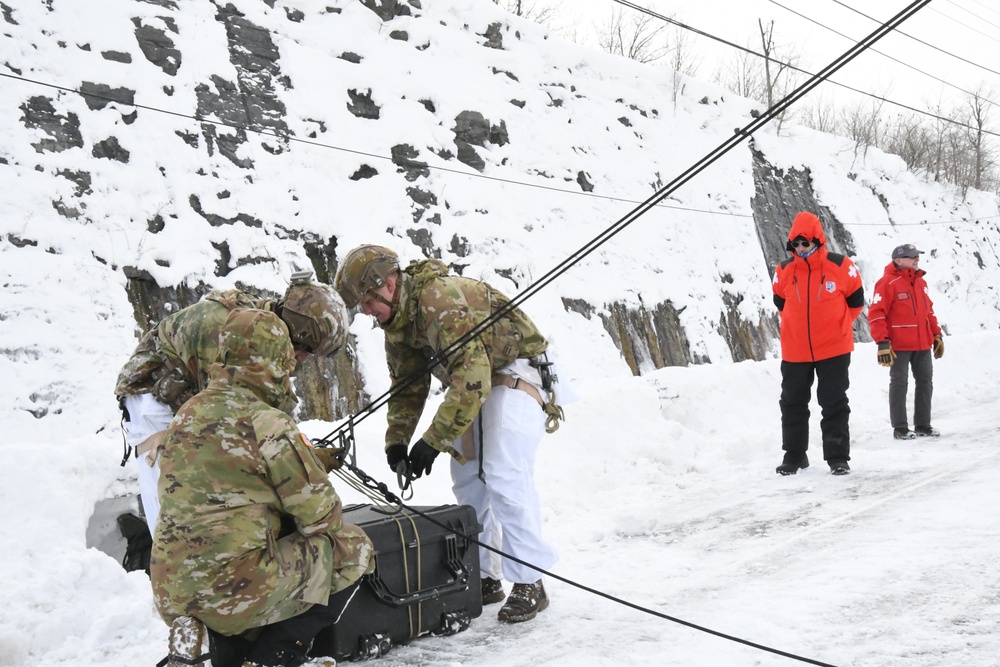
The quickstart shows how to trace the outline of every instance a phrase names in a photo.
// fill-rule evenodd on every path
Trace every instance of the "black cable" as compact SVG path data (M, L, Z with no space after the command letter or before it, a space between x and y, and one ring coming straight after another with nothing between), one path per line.
M876 53L903 66L939 82L971 97L975 96L978 94L966 90L946 80L924 71L912 65L873 48L872 52ZM854 39L822 23L811 18L780 3L775 0L768 0L773 4L803 19L829 31L852 42ZM980 95L980 99L994 106L1000 106L1000 104Z
M899 30L898 33L943 54L951 57L996 75L1000 76L1000 72L974 62L967 59L944 50L920 39ZM845 4L839 0L832 0L833 2L854 12L871 21L878 23L878 20L856 9ZM775 4L774 0L768 0Z
M640 605L580 583L547 570L504 552L490 545L481 542L473 536L460 532L453 526L444 523L416 508L400 502L393 496L389 500L400 507L461 538L476 546L484 548L505 558L530 568L543 575L629 608L708 634L753 648L801 662L822 667L837 667L831 664L812 659L761 644L700 625Z
M784 62L757 52L749 48L739 45L693 27L625 0L612 0L617 3L662 20L676 26L756 57L764 59L805 75L811 77L816 75L793 64ZM830 79L828 83L861 95L867 97L952 125L976 132L981 131L986 135L1000 137L1000 133L979 129L965 123L877 95L847 85Z
M661 201L746 140L755 132L783 113L788 108L883 37L891 32L900 24L928 4L932 0L915 0L898 14L854 45L815 75L742 128L738 128L733 135L642 203L560 263L498 310L460 337L452 344L432 357L423 367L392 387L363 409L364 415L356 419L356 414L321 440L326 443L361 422L400 391L419 379L438 364L446 362L448 357L473 340L495 323L619 233ZM623 0L614 0L622 4L631 5Z
M1000 42L997 38L987 34L971 26L969 26L955 18L947 15L935 9L931 10L935 12L946 18L947 18L970 30L976 32L993 41ZM994 23L955 3L950 0L947 1L956 8L969 14L974 18L995 28L1000 29L1000 25Z

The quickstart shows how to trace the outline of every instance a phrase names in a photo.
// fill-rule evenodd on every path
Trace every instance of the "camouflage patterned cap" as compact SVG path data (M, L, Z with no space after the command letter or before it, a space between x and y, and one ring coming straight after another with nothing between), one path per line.
M279 305L282 319L287 324L293 343L298 347L312 354L325 357L333 355L343 346L346 340L349 321L348 313L343 301L334 289L327 285L293 277L292 281Z
M334 281L335 288L349 309L356 307L366 292L381 287L389 274L399 269L399 262L397 254L389 248L376 245L361 245L348 252L341 263Z

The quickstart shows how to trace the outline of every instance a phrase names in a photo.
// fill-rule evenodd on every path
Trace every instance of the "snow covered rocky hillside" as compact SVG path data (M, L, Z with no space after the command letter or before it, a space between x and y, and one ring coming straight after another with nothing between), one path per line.
M0 665L152 665L164 654L166 630L152 608L147 581L86 544L85 529L96 501L135 492L135 478L118 466L121 431L111 387L148 313L136 295L154 295L160 313L209 288L236 286L281 292L293 270L311 268L327 279L347 249L368 242L392 246L407 260L431 255L514 296L748 122L756 106L710 84L568 44L482 0L329 0L325 2L149 0L60 1L0 1L0 416L6 442L0 450L1 573L6 583L0 617ZM538 471L548 531L563 553L557 572L665 613L837 665L990 665L997 654L996 496L997 384L992 373L1000 326L1000 206L994 195L923 182L898 159L835 137L787 126L763 130L526 302L524 308L555 341L565 373L581 395L566 425L545 445ZM946 437L902 449L887 439L886 376L862 330L852 369L856 471L845 483L814 469L789 482L772 474L780 455L771 275L780 237L798 208L780 194L786 180L838 230L837 241L860 266L868 294L896 245L909 241L928 253L922 262L950 348L937 373L936 422ZM532 627L500 628L489 612L466 635L420 642L387 658L385 664L519 665L532 650L547 664L778 665L789 662L618 608L557 583L551 609ZM356 318L357 366L369 396L387 389L380 333ZM361 466L381 475L381 415L364 423ZM448 483L440 471L418 490L417 503L448 502ZM738 351L733 331L747 333L755 342ZM310 423L310 433L321 436L330 424ZM657 336L684 339L673 348Z

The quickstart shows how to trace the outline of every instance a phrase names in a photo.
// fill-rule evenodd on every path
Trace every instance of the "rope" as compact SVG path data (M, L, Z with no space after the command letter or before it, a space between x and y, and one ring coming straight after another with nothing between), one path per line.
M454 343L436 354L421 368L395 384L350 419L318 442L327 442L343 433L345 428L353 430L354 424L361 422L399 393L431 371L438 364L446 363L448 358L528 299L610 240L675 191L748 139L757 131L782 114L791 106L921 9L932 0L916 0L845 52L807 81L742 128L737 128L731 136L620 219L595 237L487 318L457 339ZM622 4L631 4L620 0L614 0Z

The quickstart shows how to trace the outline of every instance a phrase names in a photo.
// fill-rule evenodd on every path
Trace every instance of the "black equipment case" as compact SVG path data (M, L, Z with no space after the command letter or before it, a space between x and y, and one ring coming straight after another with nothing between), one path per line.
M361 526L375 546L376 568L373 574L365 576L359 589L337 624L318 635L310 652L311 656L332 656L338 660L356 660L382 656L394 645L403 643L422 634L450 635L466 629L482 612L478 547L467 538L477 539L481 531L473 507L466 505L413 508L433 520L406 510L382 509L367 504L344 508L343 521Z

